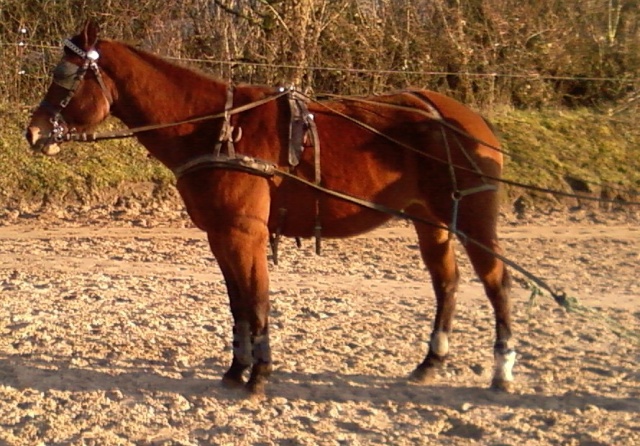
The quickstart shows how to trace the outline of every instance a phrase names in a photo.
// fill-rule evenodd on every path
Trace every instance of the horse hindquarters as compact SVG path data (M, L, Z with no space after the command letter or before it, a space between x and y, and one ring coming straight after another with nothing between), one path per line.
M515 360L515 353L510 344L511 334L511 310L509 298L509 278L503 262L493 254L501 252L497 235L497 224L499 200L496 184L482 177L481 172L497 179L501 174L502 158L500 153L493 149L498 143L484 121L478 115L465 113L466 121L460 133L441 130L437 139L438 132L432 133L431 141L441 159L448 159L451 169L447 168L447 163L440 164L424 162L419 170L417 189L425 205L409 210L435 225L416 224L422 257L431 275L437 303L437 309L428 352L424 360L415 370L412 377L420 381L428 380L445 359L448 349L448 342L456 301L455 294L458 281L458 271L455 260L451 232L435 226L449 227L461 242L494 310L495 316L496 337L494 346L495 368L492 387L503 390L510 390L513 378L511 373ZM492 147L480 144L469 138L465 138L464 134L472 135L478 140L488 142Z

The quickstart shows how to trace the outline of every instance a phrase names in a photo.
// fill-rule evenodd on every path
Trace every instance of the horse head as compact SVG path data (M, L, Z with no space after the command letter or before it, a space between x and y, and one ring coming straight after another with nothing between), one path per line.
M53 79L42 101L31 116L25 135L32 149L48 155L56 155L60 150L59 143L68 139L72 133L87 131L98 125L109 115L113 101L114 83L100 66L99 57L98 25L88 20L81 31L75 36L63 42L64 52L60 61L53 71Z

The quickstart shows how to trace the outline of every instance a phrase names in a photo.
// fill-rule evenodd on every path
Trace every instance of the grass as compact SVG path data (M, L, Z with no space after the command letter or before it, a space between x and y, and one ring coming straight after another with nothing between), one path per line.
M640 130L630 116L614 118L589 110L584 109L571 111L561 110L525 111L512 110L496 112L491 118L499 130L504 149L511 154L505 161L505 178L540 187L570 192L586 193L591 195L637 201L637 194L640 189ZM509 186L507 195L511 200L528 193L520 189ZM540 194L531 194L540 199ZM548 195L547 200L553 200Z
M519 182L569 192L577 190L588 193L638 201L637 194L640 189L640 130L629 116L616 119L588 110L554 110L534 111L501 110L490 113L490 118L498 130L505 150L512 155L506 158L505 178ZM0 203L64 201L83 202L95 200L104 189L125 189L135 183L152 183L158 191L165 189L173 183L172 174L155 160L148 158L144 149L132 139L86 144L67 144L57 157L33 156L23 137L23 128L28 119L28 112L12 112L0 106ZM507 187L504 196L507 205L520 197L557 203L552 197L529 192L515 187ZM120 124L113 122L107 125L116 126Z
M154 183L159 190L172 184L173 176L163 165L147 156L146 150L132 139L89 144L71 143L64 145L60 154L54 157L36 156L30 150L23 136L25 123L29 120L27 114L4 114L0 113L0 120L3 124L0 133L0 202L31 202L66 201L83 202L90 201L106 189L118 189L125 185L135 183Z

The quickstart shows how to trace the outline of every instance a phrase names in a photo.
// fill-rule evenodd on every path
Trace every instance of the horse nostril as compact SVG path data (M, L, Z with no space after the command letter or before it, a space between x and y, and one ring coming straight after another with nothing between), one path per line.
M39 139L39 135L40 133L38 128L34 127L28 127L25 132L25 136L30 146L34 146L38 140Z

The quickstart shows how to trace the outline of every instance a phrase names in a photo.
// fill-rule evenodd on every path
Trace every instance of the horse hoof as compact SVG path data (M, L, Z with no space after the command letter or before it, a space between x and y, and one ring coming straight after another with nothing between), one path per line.
M437 375L437 370L431 367L422 368L418 367L409 375L409 381L418 384L426 384L430 383L434 381Z
M494 378L491 384L490 389L498 392L507 393L513 393L515 389L514 381L509 381L502 379L498 378Z
M242 378L238 378L225 375L224 375L222 379L222 386L229 389L236 389L243 388L245 384Z
M261 380L259 381L250 381L244 386L248 394L249 399L259 401L266 397L266 382Z

